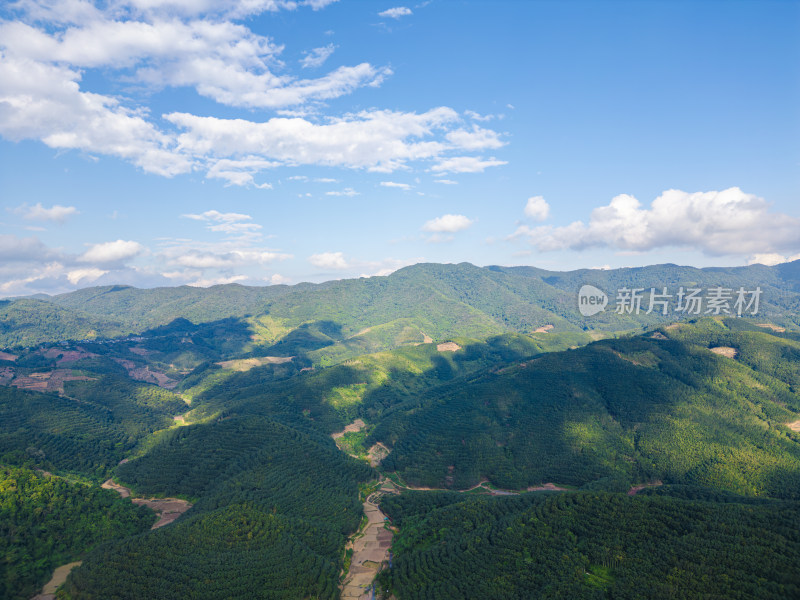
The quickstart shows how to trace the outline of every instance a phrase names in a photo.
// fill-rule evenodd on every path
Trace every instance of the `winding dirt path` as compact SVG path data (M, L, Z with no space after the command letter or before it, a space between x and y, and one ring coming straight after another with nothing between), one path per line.
M174 498L135 498L131 498L133 503L142 506L146 506L155 512L159 518L157 522L151 527L151 530L167 525L177 519L192 507L192 504L185 500ZM131 496L131 490L124 486L120 485L109 479L100 486L105 489L111 489L119 493L121 497L127 498Z
M365 600L371 598L370 590L372 582L385 562L389 561L389 554L394 532L383 525L388 521L379 508L379 503L384 491L380 490L369 495L363 504L364 512L367 519L367 524L361 532L356 534L348 546L353 548L353 553L349 570L345 578L342 588L342 598Z

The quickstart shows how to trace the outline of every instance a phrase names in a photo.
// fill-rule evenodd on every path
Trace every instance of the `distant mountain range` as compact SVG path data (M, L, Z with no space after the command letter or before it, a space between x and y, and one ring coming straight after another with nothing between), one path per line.
M597 330L607 332L633 330L695 315L677 311L679 290L700 289L705 299L698 316L706 315L709 290L721 287L728 296L727 309L736 315L736 291L760 292L757 316L797 329L800 304L800 261L779 265L700 269L667 264L636 268L558 272L529 267L479 267L469 264L419 264L398 270L390 276L250 288L236 284L199 288L186 286L148 289L120 286L93 287L54 296L39 295L4 301L0 305L0 345L8 347L69 339L112 338L141 333L181 318L196 324L231 318L244 320L264 343L274 343L301 325L326 323L327 335L339 341L356 338L363 351L394 347L430 336L436 339L458 336L478 337L509 332L530 333L541 327L553 332ZM599 314L584 317L578 309L578 291L588 284L608 294L610 304ZM640 289L641 310L619 314L615 309L618 292ZM662 315L664 304L655 303L650 314L650 289L670 295L667 315Z

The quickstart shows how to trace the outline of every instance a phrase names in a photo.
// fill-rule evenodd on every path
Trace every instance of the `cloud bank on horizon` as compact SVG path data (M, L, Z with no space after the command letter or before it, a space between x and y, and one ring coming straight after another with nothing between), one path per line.
M111 161L120 161L133 177L146 177L154 189L176 182L191 194L201 186L215 186L218 201L170 209L169 191L152 201L183 235L144 235L138 229L69 229L93 212L83 205L58 198L6 197L0 241L0 296L60 292L89 285L123 282L141 286L241 282L259 284L385 273L420 260L461 256L478 263L511 262L513 256L551 257L597 250L646 259L662 250L772 264L800 257L800 219L775 208L755 190L738 188L735 180L718 189L681 190L664 188L648 207L631 194L590 198L569 212L550 192L542 194L532 171L519 171L522 159L513 146L523 146L519 102L502 101L492 113L455 93L445 102L418 101L412 89L402 101L379 93L397 77L408 78L401 55L386 57L359 46L363 59L331 30L312 40L289 28L270 27L271 19L309 19L330 11L367 11L365 25L390 37L424 19L429 6L348 5L336 0L234 0L225 2L170 0L18 0L0 9L0 133L6 154L20 142L84 157L100 172ZM286 188L305 185L296 197L324 202L316 212L351 221L370 202L386 206L374 219L398 232L380 248L380 258L341 239L276 240L272 216L288 221ZM505 196L459 184L462 176L499 186L516 177L516 193ZM99 197L92 202L114 208L113 216L132 207ZM315 211L300 210L292 221L310 226ZM264 194L282 194L277 207L264 208ZM332 202L359 207L326 213ZM496 220L492 211L502 203L504 221ZM237 197L234 207L224 198Z

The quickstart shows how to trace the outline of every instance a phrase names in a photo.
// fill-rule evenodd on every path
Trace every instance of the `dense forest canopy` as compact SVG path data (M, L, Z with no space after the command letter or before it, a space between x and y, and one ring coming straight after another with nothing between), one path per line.
M748 597L756 580L763 597L792 597L798 590L797 504L800 499L800 339L794 306L799 289L795 267L694 270L670 265L604 272L556 273L527 268L484 268L463 265L416 265L388 277L289 287L138 290L130 287L94 288L59 297L8 302L4 327L26 342L0 354L0 456L12 536L3 551L6 593L22 598L38 588L57 564L82 559L59 593L61 598L338 598L364 518L364 502L382 485L402 493L376 493L396 530L392 566L378 580L398 598L498 597L634 597L646 587L665 597ZM576 315L574 288L589 273L602 288L641 285L660 275L674 285L763 284L766 318L735 318L725 315L675 319L609 313L592 322ZM111 476L137 497L180 498L194 505L172 524L147 532L154 515L97 486ZM93 528L72 510L81 505L104 525Z

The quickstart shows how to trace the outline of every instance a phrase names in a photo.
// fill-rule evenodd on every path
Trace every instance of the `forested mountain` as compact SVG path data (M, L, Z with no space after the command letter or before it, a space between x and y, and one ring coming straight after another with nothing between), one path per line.
M720 498L707 490L697 489L690 500L683 489L674 497L668 488L651 495L645 492L633 497L608 493L534 494L510 498L469 498L456 494L432 502L427 493L413 492L386 499L381 506L400 526L400 534L395 538L393 566L381 576L381 589L391 591L400 599L479 598L489 600L536 598L548 599L669 598L783 599L800 597L800 503L767 502L753 503L740 498Z
M638 269L557 273L532 269L418 264L387 277L264 288L231 287L142 290L126 287L96 288L47 299L27 299L4 303L3 331L19 340L64 337L47 343L16 346L0 354L0 465L28 490L52 482L24 469L40 469L81 482L116 534L87 537L77 516L75 538L87 547L57 550L50 541L56 529L26 524L6 556L8 593L28 593L58 561L84 558L60 592L61 598L337 598L367 497L383 482L401 493L382 501L397 530L393 567L380 580L398 598L637 597L637 589L655 589L658 597L752 597L756 580L765 597L792 597L798 590L797 504L800 499L800 330L797 323L798 264L702 270L667 265ZM577 310L577 288L587 282L609 292L619 287L684 286L761 287L763 294L759 317L603 313L585 318ZM187 513L166 527L135 534L97 492L99 483L110 477L142 497L177 497L194 503ZM36 491L26 496L31 514L74 514ZM20 545L48 548L47 556L19 551ZM79 488L58 488L66 504Z
M151 512L121 499L115 492L68 482L63 479L25 469L0 466L0 597L10 600L29 600L50 576L55 567L80 557L95 545L113 538L134 535L150 527L155 518Z
M667 288L674 295L679 287L763 289L759 315L794 322L800 303L800 261L782 265L700 269L670 265L609 270L582 270L570 272L552 272L530 267L476 267L467 263L453 265L420 264L404 268L388 276L289 286L246 287L236 284L214 286L207 289L189 287L140 289L124 286L90 288L55 296L10 301L0 307L0 344L7 346L51 341L137 334L181 318L197 324L230 318L243 319L265 345L272 344L305 323L330 322L327 333L331 343L362 344L361 351L375 351L422 339L423 333L437 340L455 336L480 337L507 332L527 333L549 324L557 331L598 330L621 331L675 319L675 314L617 314L612 310L587 318L577 311L577 292L583 284L592 284L607 292L613 308L616 291L624 287L644 289L644 306L648 308L649 290Z

